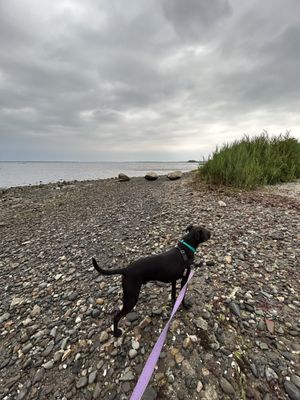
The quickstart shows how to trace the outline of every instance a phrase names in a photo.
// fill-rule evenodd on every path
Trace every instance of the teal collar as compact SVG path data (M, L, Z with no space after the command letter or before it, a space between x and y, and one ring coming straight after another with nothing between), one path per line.
M187 247L194 253L196 252L196 249L192 246L184 241L185 240L180 240L179 242L183 244Z

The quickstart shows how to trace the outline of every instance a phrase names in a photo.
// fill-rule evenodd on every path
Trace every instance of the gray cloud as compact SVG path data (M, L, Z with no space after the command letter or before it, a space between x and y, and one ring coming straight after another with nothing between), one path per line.
M75 159L82 160L177 159L200 158L212 152L215 146L246 133L257 134L266 128L272 133L279 133L291 128L293 136L300 137L299 95L300 33L300 6L297 0L287 0L283 8L279 0L244 2L236 0L185 0L136 0L129 3L108 0L96 1L63 0L59 2L31 0L0 2L0 159Z

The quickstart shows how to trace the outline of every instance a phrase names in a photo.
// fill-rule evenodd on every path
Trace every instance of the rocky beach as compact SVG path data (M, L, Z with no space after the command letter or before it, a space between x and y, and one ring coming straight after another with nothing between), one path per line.
M194 307L187 311L182 308L176 314L154 374L143 400L168 399L172 400L197 399L215 400L222 399L285 399L300 400L300 217L299 182L250 192L234 190L214 189L194 182L192 173L188 173L178 180L170 181L163 175L153 182L137 177L123 183L113 179L10 188L0 193L0 399L39 399L44 400L88 399L122 400L129 399L143 366L171 312L170 285L152 282L143 287L137 307L119 323L125 334L117 340L111 335L112 316L121 303L120 276L99 276L92 266L90 257L95 256L103 268L114 268L123 266L140 257L160 252L173 247L182 236L187 225L193 223L206 226L212 233L212 239L200 246L196 255L195 274L189 286L187 297Z

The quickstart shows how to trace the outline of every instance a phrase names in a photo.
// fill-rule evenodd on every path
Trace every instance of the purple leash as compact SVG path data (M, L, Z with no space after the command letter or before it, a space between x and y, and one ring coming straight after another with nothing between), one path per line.
M140 400L149 383L163 346L167 335L168 329L172 320L184 297L187 287L188 283L192 277L195 271L191 271L188 278L187 282L181 290L177 298L175 303L170 317L159 337L149 356L141 374L130 398L130 400Z

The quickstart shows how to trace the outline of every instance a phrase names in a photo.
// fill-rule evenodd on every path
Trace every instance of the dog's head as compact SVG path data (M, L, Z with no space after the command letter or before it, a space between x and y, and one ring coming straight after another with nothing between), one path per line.
M205 228L201 226L197 226L189 225L186 229L187 234L184 236L184 240L188 243L192 245L196 248L199 244L204 242L210 239L211 235L211 232Z

